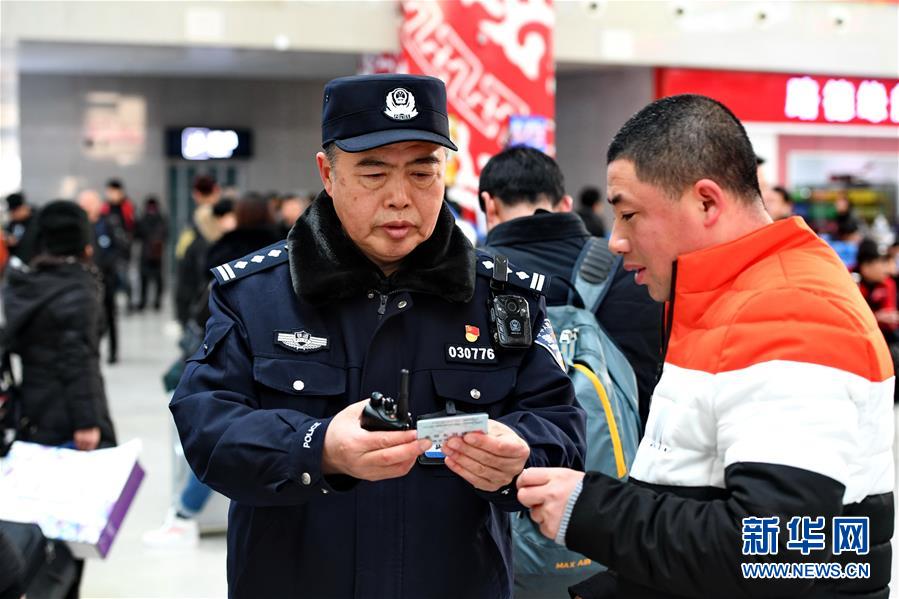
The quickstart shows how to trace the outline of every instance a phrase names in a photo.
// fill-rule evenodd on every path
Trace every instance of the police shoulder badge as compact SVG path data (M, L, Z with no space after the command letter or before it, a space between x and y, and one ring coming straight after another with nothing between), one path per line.
M383 113L390 118L400 121L410 120L419 114L415 107L415 98L409 91L403 88L397 88L388 93L386 100L386 108Z
M555 361L563 371L567 371L564 359L559 348L553 328L549 319L545 319L542 327L534 342L548 351Z
M292 332L278 331L275 332L275 343L281 346L292 350L296 352L302 352L306 353L327 348L328 342L327 338L313 336L304 330Z

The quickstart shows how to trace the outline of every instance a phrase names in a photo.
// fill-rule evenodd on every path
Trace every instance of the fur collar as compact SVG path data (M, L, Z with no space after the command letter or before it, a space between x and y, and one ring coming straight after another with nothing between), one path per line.
M467 302L473 297L476 274L476 251L466 237L455 225L455 220L445 204L439 213L436 227L431 237L414 249L405 259L398 270L388 277L358 249L345 233L334 209L332 199L323 191L297 221L288 235L290 271L294 291L301 300L314 304L320 304L374 290L385 292L401 289L440 296L452 302Z
M213 207L207 204L199 206L195 209L193 219L195 225L200 234L211 244L217 241L222 235L219 225L213 213Z

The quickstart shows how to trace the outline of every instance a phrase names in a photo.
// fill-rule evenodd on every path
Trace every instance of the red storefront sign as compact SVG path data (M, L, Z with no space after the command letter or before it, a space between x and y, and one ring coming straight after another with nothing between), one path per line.
M656 97L693 93L709 96L725 104L743 121L843 124L882 126L896 126L899 122L899 80L895 79L768 73L716 71L695 69L659 68L656 72Z
M407 0L402 2L404 20L400 35L404 66L409 72L436 76L446 83L453 139L459 148L449 166L450 197L472 211L477 205L477 188L480 171L487 160L505 146L508 138L510 118L525 115L546 117L548 133L547 151L553 155L555 71L552 49L552 33L554 22L552 0L501 1L491 0Z

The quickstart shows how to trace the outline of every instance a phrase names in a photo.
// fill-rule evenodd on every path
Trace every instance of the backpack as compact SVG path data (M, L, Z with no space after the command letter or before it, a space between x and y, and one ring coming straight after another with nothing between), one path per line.
M574 386L577 399L587 416L587 449L585 465L587 471L598 471L624 481L634 458L641 435L636 378L633 369L625 356L598 322L595 314L608 292L615 274L620 267L621 259L612 254L605 239L593 237L585 244L574 266L570 281L554 278L570 287L568 305L547 307L547 315L557 335L558 344ZM607 568L544 537L525 511L512 516L516 597L566 597L568 587Z

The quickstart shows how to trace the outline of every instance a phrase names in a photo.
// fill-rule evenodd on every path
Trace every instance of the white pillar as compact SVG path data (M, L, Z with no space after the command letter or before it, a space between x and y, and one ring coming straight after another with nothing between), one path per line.
M20 149L19 104L19 74L17 60L17 43L13 40L3 40L0 44L0 111L0 196L4 196L20 189L22 180L22 170Z

